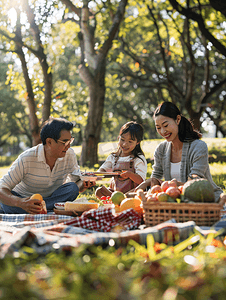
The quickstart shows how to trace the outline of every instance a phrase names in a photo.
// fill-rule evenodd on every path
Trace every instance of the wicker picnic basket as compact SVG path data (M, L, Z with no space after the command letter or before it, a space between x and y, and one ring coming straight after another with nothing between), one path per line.
M183 203L177 204L179 203L157 202L153 202L143 201L144 219L146 226L153 226L161 223L171 219L175 219L177 223L178 222L182 222L193 221L199 226L211 226L219 220L221 215L222 206L218 204L214 203Z
M199 226L211 226L215 223L219 221L221 216L221 211L223 207L222 205L215 203L182 203L158 202L147 201L145 194L140 190L137 195L141 198L143 205L145 226L153 226L169 220L174 218L178 222L182 222L193 221Z

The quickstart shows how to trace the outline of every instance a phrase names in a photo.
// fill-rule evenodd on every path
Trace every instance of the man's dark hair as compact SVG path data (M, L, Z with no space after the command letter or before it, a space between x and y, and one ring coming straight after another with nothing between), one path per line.
M45 121L42 127L41 132L40 134L43 145L44 145L46 144L46 140L47 138L51 138L55 140L56 142L60 137L61 131L64 130L70 131L73 127L73 123L63 118L54 118L50 117L47 121Z

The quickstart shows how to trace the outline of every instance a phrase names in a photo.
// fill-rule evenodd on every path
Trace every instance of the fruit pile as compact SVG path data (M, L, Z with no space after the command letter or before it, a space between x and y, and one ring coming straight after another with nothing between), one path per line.
M111 196L102 196L101 199L101 203L102 201L103 205L114 204L115 208L115 210L117 213L132 208L136 211L141 215L143 215L142 201L141 200L139 197L135 196L135 198L126 198L125 194L119 191L114 191Z
M183 185L182 185L178 187L176 181L174 180L170 180L172 181L164 181L161 185L157 185L153 186L150 190L149 189L146 195L147 201L151 201L170 202L180 203L183 197L182 198L183 190Z
M161 185L156 185L151 188L146 194L146 200L148 201L173 202L178 203L182 202L189 203L215 203L215 197L213 188L211 184L208 180L204 179L195 179L187 181L184 185L178 186L174 179L170 181L164 181Z

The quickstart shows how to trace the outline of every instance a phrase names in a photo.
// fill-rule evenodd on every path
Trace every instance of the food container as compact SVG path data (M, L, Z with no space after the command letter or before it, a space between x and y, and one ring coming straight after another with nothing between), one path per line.
M221 216L221 213L223 206L219 204L215 203L175 203L167 202L151 201L147 201L146 194L140 191L139 191L138 195L142 201L143 205L144 215L144 219L146 226L154 226L167 221L174 218L176 222L180 223L182 222L193 221L199 226L206 226L210 227L220 220Z
M152 202L144 201L143 204L144 215L144 219L146 226L153 226L161 223L171 219L175 219L177 223L178 222L182 222L193 221L199 226L211 226L215 223L220 220L222 207L220 204L212 203L182 203L178 204L178 203L157 202Z
M57 210L65 210L65 202L57 202L59 203L55 203L54 205Z

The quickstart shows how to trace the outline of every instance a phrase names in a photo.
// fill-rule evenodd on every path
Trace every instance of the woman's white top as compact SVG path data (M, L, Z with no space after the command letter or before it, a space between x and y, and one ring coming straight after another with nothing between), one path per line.
M180 172L181 162L175 163L170 162L172 163L170 163L171 167L171 177L172 179L175 178L178 180L176 181L181 181Z
M137 156L134 160L134 165L135 173L141 176L144 181L146 179L147 169L147 162L144 156L140 154L140 158L137 158ZM115 158L111 153L107 158L105 162L99 167L107 172L111 172L112 171L112 167L115 161ZM119 157L118 162L128 162L132 159L131 156L128 156L124 157Z

